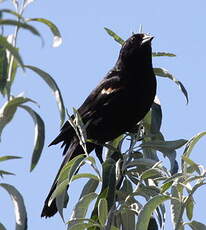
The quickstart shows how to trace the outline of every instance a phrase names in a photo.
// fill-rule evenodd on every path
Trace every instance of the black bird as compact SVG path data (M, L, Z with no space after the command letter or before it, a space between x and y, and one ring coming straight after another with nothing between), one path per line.
M129 39L125 41L122 47L117 61L115 65L106 76L90 94L78 110L84 124L88 124L86 130L88 139L92 139L99 143L105 143L132 129L139 121L143 119L146 114L149 110L153 102L156 92L156 79L153 71L152 62L152 56L151 41L153 37L147 34L140 33L132 35ZM63 154L65 157L56 178L46 199L41 216L50 217L54 215L57 211L55 199L48 207L48 203L51 196L56 187L57 178L62 167L70 160L76 156L84 153L74 130L68 121L63 126L59 135L54 139L50 145L54 145L63 142L64 150ZM87 151L89 153L95 149L97 153L101 152L98 146L92 143L87 143ZM102 162L102 158L99 155L99 157Z

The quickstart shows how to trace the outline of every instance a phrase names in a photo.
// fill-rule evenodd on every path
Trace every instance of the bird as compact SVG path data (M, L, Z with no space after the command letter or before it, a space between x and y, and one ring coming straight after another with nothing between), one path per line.
M146 33L136 33L129 37L123 44L120 50L118 58L114 66L97 86L89 95L77 111L86 127L87 138L96 142L87 142L86 145L87 152L89 153L95 150L101 162L103 162L101 155L101 144L104 144L131 130L137 123L141 121L150 109L153 103L156 93L156 78L153 70L152 61L152 49L151 42L154 37ZM61 143L64 148L63 154L65 157L62 163L49 193L45 201L41 216L42 217L50 217L56 214L57 210L55 198L49 205L49 200L57 185L57 178L63 166L69 161L78 155L85 153L82 146L80 144L79 139L69 121L66 121L62 127L58 136L52 141L50 145L55 145ZM74 115L70 117L74 120Z

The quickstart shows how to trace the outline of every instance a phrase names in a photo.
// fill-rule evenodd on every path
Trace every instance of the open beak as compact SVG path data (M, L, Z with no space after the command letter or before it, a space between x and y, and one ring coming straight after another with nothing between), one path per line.
M142 41L141 45L151 42L154 37L155 36L153 36L146 34L145 34Z

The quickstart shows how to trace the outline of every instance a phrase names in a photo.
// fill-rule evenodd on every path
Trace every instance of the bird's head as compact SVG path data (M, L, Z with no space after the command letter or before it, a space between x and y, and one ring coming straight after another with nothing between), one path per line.
M125 41L120 51L119 62L125 65L126 65L126 67L130 68L130 64L131 65L137 66L139 64L143 63L147 60L148 63L150 63L152 55L151 42L154 37L148 34L142 33L137 33L139 34L134 34L129 38Z

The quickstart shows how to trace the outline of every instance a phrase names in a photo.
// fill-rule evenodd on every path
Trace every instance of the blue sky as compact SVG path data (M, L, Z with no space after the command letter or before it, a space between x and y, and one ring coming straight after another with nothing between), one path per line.
M186 105L185 99L174 83L166 79L158 78L158 95L160 99L163 111L163 118L162 131L168 141L182 138L189 139L199 132L206 130L205 120L206 114L205 104L206 92L205 88L206 84L206 47L205 14L206 4L204 0L191 1L181 0L166 1L162 0L150 1L139 1L135 0L121 1L113 0L97 1L93 0L87 1L71 1L61 0L61 2L45 0L41 2L37 0L28 7L25 13L25 17L44 17L54 22L62 32L63 44L58 48L51 48L52 36L49 30L44 25L33 23L41 32L46 44L43 48L39 39L28 32L21 31L18 44L25 64L34 65L48 72L54 77L60 88L68 111L72 111L72 107L78 108L84 99L114 64L119 52L120 46L107 35L103 28L107 26L125 39L129 37L132 32L137 32L142 23L144 32L148 32L155 36L153 43L153 51L162 51L175 53L178 57L172 58L163 57L154 59L153 63L154 67L163 67L167 69L183 83L188 91L190 103ZM3 182L12 184L23 194L28 213L28 229L66 229L58 215L46 220L40 218L41 209L46 195L62 160L61 151L58 146L47 148L47 144L58 134L59 126L59 116L56 104L50 89L37 75L28 71L24 73L19 70L13 91L14 96L24 91L26 96L30 97L39 102L41 107L35 110L44 118L46 129L46 144L39 163L32 173L29 173L29 166L31 158L34 134L33 120L23 111L19 110L14 119L5 129L2 136L1 149L1 155L20 155L23 159L2 163L1 168L16 173L16 177L6 176ZM13 208L9 197L4 191L0 190L0 201L4 208L1 214L0 221L9 229L14 229L14 221ZM206 223L205 202L205 187L195 195L196 200L195 219ZM205 149L205 137L197 145L192 154L191 158L195 161L206 166ZM72 197L75 201L83 185L75 183L71 189ZM6 1L0 5L3 8L11 7L10 1ZM71 213L73 201L72 200L67 214Z

